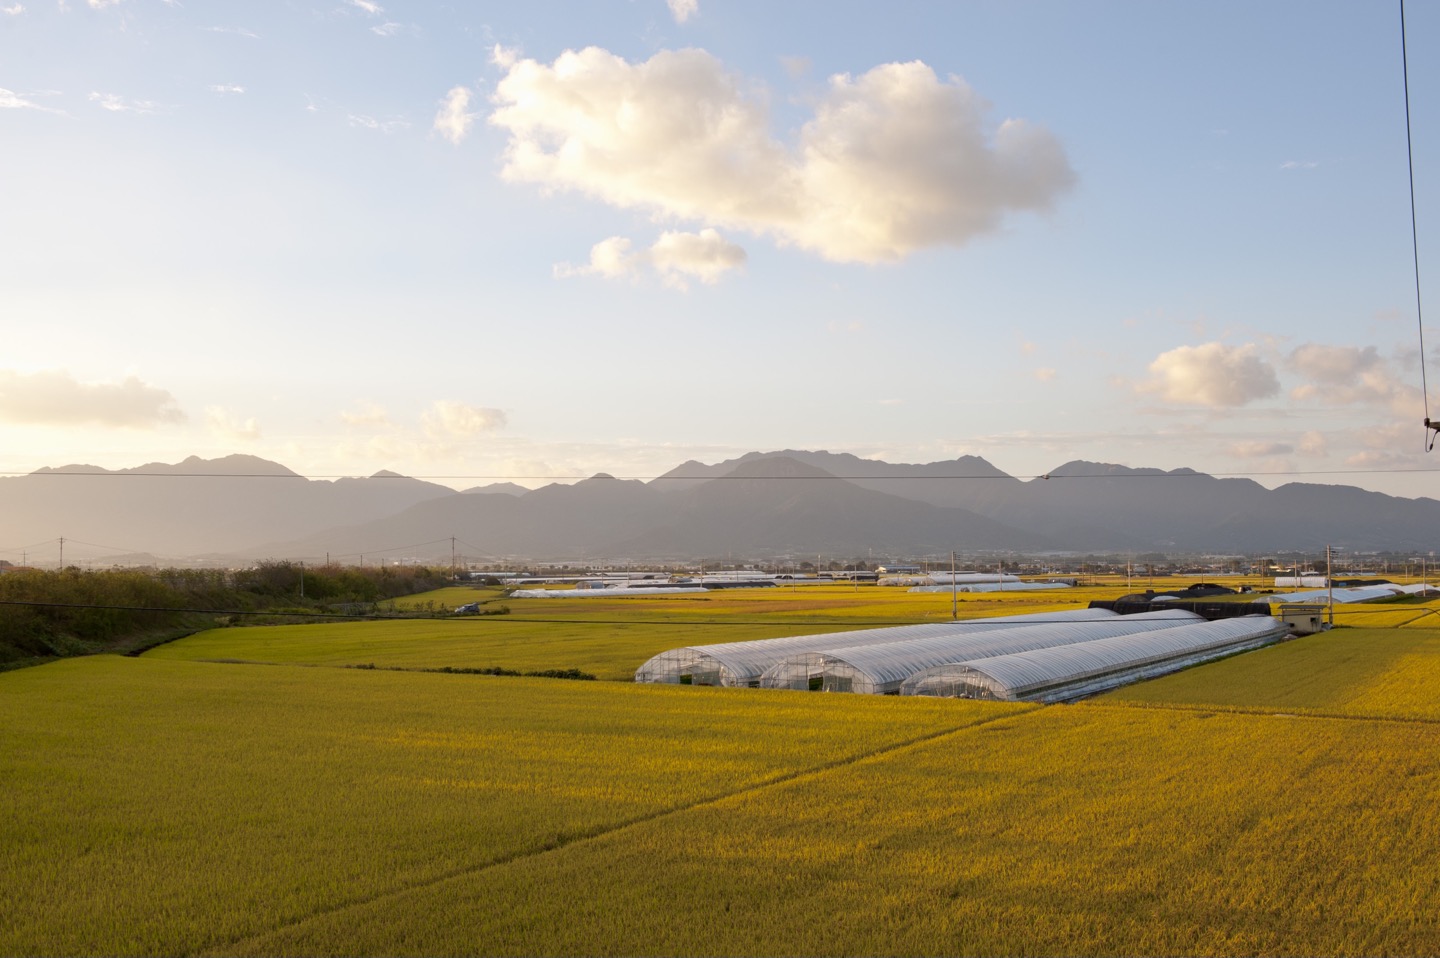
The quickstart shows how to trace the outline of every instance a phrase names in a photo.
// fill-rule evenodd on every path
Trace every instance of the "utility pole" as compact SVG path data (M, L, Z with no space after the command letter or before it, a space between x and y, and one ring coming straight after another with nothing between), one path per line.
M64 570L64 564L63 553L65 540L63 536L59 538L59 569Z
M303 601L305 595L304 588L305 563L302 559L299 563L300 574L299 587L300 597Z
M951 562L952 592L952 620L958 619L958 585L956 575L956 555L952 549L950 556Z
M1327 619L1329 627L1333 629L1334 625L1333 577L1332 576L1331 547L1327 543L1326 550L1327 607Z
M453 535L450 539L452 548L451 565L451 577L452 581L456 581L456 540Z

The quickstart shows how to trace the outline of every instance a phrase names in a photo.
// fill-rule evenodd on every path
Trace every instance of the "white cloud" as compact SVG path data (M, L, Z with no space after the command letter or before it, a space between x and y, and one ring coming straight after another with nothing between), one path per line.
M431 407L422 414L421 420L426 434L432 438L460 438L471 437L483 432L493 431L504 427L506 423L505 413L499 409L476 407L452 400L441 400L433 403Z
M448 92L435 117L433 129L453 144L458 145L468 133L477 114L467 112L471 97L471 91L463 86L455 86Z
M260 35L250 30L244 28L216 26L200 28L207 32L224 33L233 34L250 39L260 39Z
M353 6L372 16L376 16L384 12L384 8L379 4L370 0L349 0L349 3Z
M505 47L497 43L493 47L491 52L490 61L493 65L508 71L519 61L519 53L517 49Z
M104 8L117 5L121 0L87 0L89 7L96 10L104 9Z
M0 88L0 109L31 109L43 112L60 114L62 111L44 106L30 99L28 95L19 94L4 88Z
M1280 165L1280 169L1286 171L1315 169L1320 165L1318 161L1299 161L1292 160L1284 162Z
M242 94L246 91L244 87L236 84L218 84L209 86L210 91L223 95L236 94Z
M1276 395L1279 391L1278 377L1271 365L1257 354L1255 345L1229 346L1216 341L1198 346L1184 346L1162 354L1150 364L1151 380L1138 387L1140 391L1158 393L1166 402L1214 407L1236 407Z
M592 246L588 265L578 267L560 263L555 268L556 277L588 275L614 280L637 280L647 270L653 271L665 285L682 290L686 289L688 280L697 280L708 285L716 284L726 273L743 267L748 259L744 249L722 237L718 231L708 228L696 233L667 231L648 249L635 251L630 239L616 235Z
M0 7L0 12L10 16L17 16L21 14L25 11L24 5L18 2L8 6Z
M247 418L242 421L221 407L213 406L206 408L206 425L209 432L216 438L235 441L253 441L261 438L261 431L255 418Z
M58 370L26 374L10 370L0 370L0 420L27 425L65 426L92 424L117 427L142 428L184 421L185 416L170 393L130 376L118 383L80 383L67 372Z
M145 115L156 113L161 109L160 105L151 101L139 100L131 100L116 94L93 92L87 98L92 102L96 102L106 111L133 113Z
M684 23L693 16L697 16L699 12L699 0L665 0L672 15L677 23Z
M1047 210L1074 179L1060 143L1049 132L1020 120L1005 120L990 137L984 126L985 103L957 76L943 81L923 62L885 64L857 77L836 75L792 149L770 137L763 95L703 50L665 51L634 65L597 47L565 52L549 66L497 47L493 59L508 72L497 86L490 122L510 133L501 174L510 181L578 191L616 206L768 234L836 261L878 262L899 259L920 248L960 245L999 228L1008 213Z
M388 21L380 25L370 27L370 32L382 37L393 37L403 33L413 36L418 36L420 32L418 27L414 25L408 25L393 21Z
M1323 434L1318 431L1312 430L1301 435L1296 444L1296 452L1304 456L1315 458L1322 458L1328 455L1327 443Z
M1231 443L1228 448L1229 454L1237 458L1250 459L1264 458L1288 455L1295 451L1292 445L1280 442L1256 440L1246 440Z
M363 114L348 114L348 121L351 126L378 131L387 134L392 134L409 127L410 123L402 117L395 117L383 120Z
M1289 362L1292 369L1306 379L1305 383L1291 390L1291 397L1297 401L1318 402L1330 405L1350 405L1359 404L1387 406L1398 413L1414 412L1423 406L1419 389L1399 382L1389 362L1380 356L1374 347L1329 346L1318 344L1303 344L1290 353Z
M377 404L371 403L361 403L356 410L340 412L340 419L348 425L372 428L386 428L393 425L385 410Z
M1057 370L1053 368L1045 367L1034 369L1032 374L1035 379L1044 382L1048 382L1054 380L1057 374Z
M726 240L714 228L706 228L697 233L668 231L663 233L649 251L650 263L668 284L683 286L684 279L691 278L709 285L717 283L725 273L744 267L748 256L743 248Z

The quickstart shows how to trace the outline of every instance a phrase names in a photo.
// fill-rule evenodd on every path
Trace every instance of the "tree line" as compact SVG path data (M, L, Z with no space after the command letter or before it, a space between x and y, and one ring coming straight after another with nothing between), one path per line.
M422 566L362 567L331 565L315 567L287 561L266 561L249 568L232 570L154 569L83 570L73 566L59 570L24 569L0 573L0 668L38 663L59 657L108 651L133 653L202 629L228 624L238 615L269 614L366 614L382 601L439 588L449 583L449 571Z

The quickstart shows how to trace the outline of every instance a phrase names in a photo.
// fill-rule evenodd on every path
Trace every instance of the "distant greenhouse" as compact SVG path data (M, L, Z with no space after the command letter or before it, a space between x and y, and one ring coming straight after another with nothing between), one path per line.
M914 673L901 684L901 694L965 698L1051 702L1072 700L1226 655L1272 643L1287 634L1285 626L1270 616L1252 615L1157 630L1137 635L1109 638L936 666Z
M1058 624L1107 621L1117 618L1113 611L1100 609L1080 609L1058 612L1035 613L1003 617L785 637L669 649L651 658L637 669L635 682L731 686L758 686L765 671L789 655L828 649L899 643L921 639L1011 630L1040 623Z
M1201 616L1181 609L1102 619L1056 621L1053 616L1043 623L997 632L924 636L897 642L846 647L834 642L824 648L792 652L765 670L760 680L761 687L875 694L896 694L906 679L927 668L1031 650L1097 641L1105 637L1123 637L1205 621Z

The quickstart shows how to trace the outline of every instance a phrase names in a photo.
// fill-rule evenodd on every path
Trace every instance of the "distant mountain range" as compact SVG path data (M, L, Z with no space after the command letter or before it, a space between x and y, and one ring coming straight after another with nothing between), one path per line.
M570 485L553 484L531 491L507 482L457 492L447 487L386 472L366 478L311 481L272 461L240 455L112 471L78 464L0 480L0 558L53 565L57 541L64 536L66 562L233 561L262 558L414 558L449 561L451 538L470 561L732 559L899 557L987 552L1280 554L1321 550L1427 552L1440 542L1440 500L1393 497L1348 486L1291 483L1271 491L1247 479L1221 479L1186 469L1163 471L1080 461L1065 463L1043 477L1022 482L976 456L925 464L897 464L820 451L786 450L748 455L711 465L688 461L653 481L621 480L602 474Z

